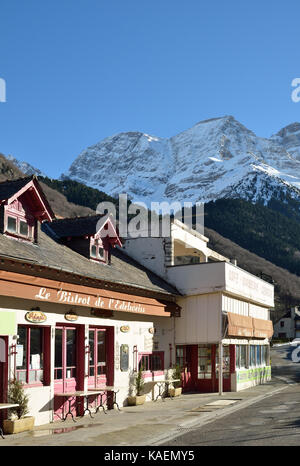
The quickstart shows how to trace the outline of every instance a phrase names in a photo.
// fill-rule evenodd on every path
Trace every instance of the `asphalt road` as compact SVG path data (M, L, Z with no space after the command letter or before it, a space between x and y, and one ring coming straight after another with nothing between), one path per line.
M269 397L246 408L237 411L214 421L197 429L192 429L188 432L164 445L173 447L188 446L192 447L197 446L300 446L300 362L293 362L291 356L295 347L284 346L271 349L272 369L272 384L279 386L285 384L286 388L279 393Z

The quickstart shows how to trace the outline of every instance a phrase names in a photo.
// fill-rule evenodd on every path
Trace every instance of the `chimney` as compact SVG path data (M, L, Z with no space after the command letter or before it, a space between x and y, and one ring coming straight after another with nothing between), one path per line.
M295 318L295 316L297 309L294 307L292 307L291 310L291 316L292 322Z

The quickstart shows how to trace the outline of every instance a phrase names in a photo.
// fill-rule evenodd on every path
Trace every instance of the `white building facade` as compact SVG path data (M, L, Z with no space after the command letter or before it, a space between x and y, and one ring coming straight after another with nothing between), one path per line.
M237 391L270 380L271 376L269 349L269 341L273 332L270 311L274 306L274 289L273 285L241 269L233 262L208 248L208 238L190 229L175 219L170 226L170 238L144 238L128 239L124 245L124 250L142 264L158 274L178 289L182 296L178 297L177 302L181 308L181 317L176 318L175 331L176 354L177 362L182 367L183 381L185 391L215 392L221 389L227 391ZM222 358L222 368L219 363L219 353ZM219 380L220 370L223 377Z

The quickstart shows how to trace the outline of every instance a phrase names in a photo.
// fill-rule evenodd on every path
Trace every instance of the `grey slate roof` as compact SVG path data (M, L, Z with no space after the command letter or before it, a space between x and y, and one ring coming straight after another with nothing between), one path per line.
M11 197L24 187L24 186L32 180L32 176L28 177L22 178L16 180L12 180L6 181L0 183L0 199L3 200L9 199Z
M47 222L43 227L49 227L55 234L57 238L78 237L88 235L93 235L98 231L97 227L98 221L106 215L94 215L82 217L68 218L60 219L56 219L51 222Z
M73 273L91 278L122 284L153 291L159 293L174 295L180 294L175 288L152 272L142 266L121 251L113 248L111 258L111 265L93 262L67 247L54 241L45 233L39 229L39 243L35 244L28 242L16 240L2 234L0 236L0 257L4 257L16 259L51 268L58 269L66 272Z

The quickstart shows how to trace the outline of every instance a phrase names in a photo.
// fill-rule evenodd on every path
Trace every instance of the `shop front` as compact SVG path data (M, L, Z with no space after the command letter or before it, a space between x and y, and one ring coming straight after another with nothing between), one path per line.
M176 346L176 362L182 369L183 392L216 392L219 388L219 345L215 344L200 344L196 345L180 345ZM231 375L234 370L233 360L234 350L233 345L223 345L223 391L231 391Z
M10 380L16 379L22 382L29 397L29 415L35 417L36 426L61 418L68 412L74 415L82 413L82 407L76 398L76 391L85 392L89 389L102 390L104 399L108 392L116 391L119 405L125 404L141 358L148 363L143 375L151 380L165 376L174 358L174 323L173 312L178 291L163 279L140 265L115 247L122 247L111 217L101 214L82 217L56 219L36 177L0 182L0 400L6 401ZM154 394L149 388L148 399L152 399Z
M167 304L152 298L131 295L82 286L76 286L76 296L72 290L74 286L64 282L57 283L34 278L38 285L28 284L29 289L24 285L29 277L18 277L23 283L22 293L27 297L34 291L33 299L26 299L9 296L1 296L1 302L14 318L15 325L10 335L0 336L0 384L2 401L6 397L9 380L15 378L23 383L29 398L30 414L36 418L36 425L42 424L62 419L69 409L74 416L81 414L83 407L71 393L107 387L115 387L118 394L118 405L126 404L133 376L142 362L145 379L153 380L165 377L174 357L170 348L174 348L173 320ZM71 301L81 298L80 306L57 302L62 293ZM100 302L102 298L104 303L100 308L89 307L90 303ZM89 398L93 406L99 405L99 397ZM8 281L12 277L16 280L16 273L14 276L2 274L2 280ZM150 389L147 397L150 401L155 395ZM102 394L102 402L105 403L108 393ZM21 289L17 286L14 294L18 295Z
M183 391L188 392L204 392L236 391L269 381L271 377L271 371L269 359L269 341L273 332L272 322L269 318L269 309L265 306L232 295L216 292L207 294L178 297L178 302L182 308L182 316L176 320L176 361L182 369ZM222 383L220 383L219 376L222 372ZM222 348L221 359L219 353Z

